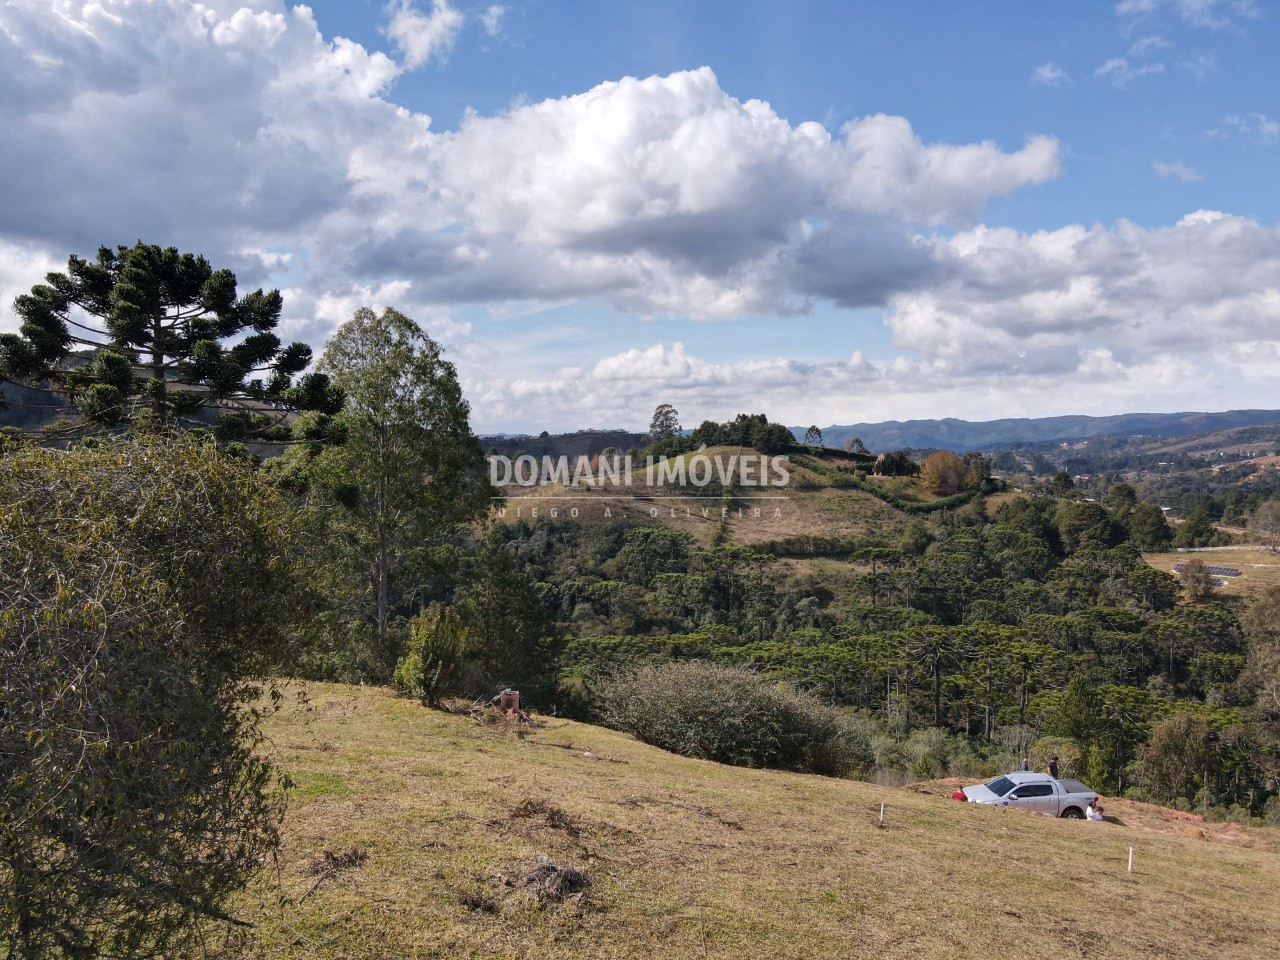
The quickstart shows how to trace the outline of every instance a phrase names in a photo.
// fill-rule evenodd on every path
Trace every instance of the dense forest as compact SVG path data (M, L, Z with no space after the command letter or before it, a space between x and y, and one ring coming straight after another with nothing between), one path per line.
M915 779L996 769L1028 754L1060 753L1071 770L1100 789L1242 817L1277 814L1275 706L1264 699L1274 689L1276 594L1233 607L1213 599L1211 588L1188 600L1188 588L1144 563L1134 536L1149 537L1150 512L1122 495L1109 506L1047 497L1010 499L991 512L981 497L931 527L912 520L898 543L864 544L850 552L848 576L794 573L761 548L723 546L697 550L684 535L660 528L519 523L490 531L489 542L502 544L519 575L542 594L546 613L565 639L559 662L563 705L590 714L611 673L666 660L699 659L750 666L860 713L877 771Z

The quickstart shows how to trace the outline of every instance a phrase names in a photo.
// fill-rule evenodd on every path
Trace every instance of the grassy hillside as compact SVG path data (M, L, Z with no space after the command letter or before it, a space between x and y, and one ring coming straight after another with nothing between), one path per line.
M894 539L910 517L871 494L837 483L793 460L788 486L740 490L740 495L728 501L691 487L656 486L638 461L631 486L596 489L549 484L533 487L507 486L504 522L553 518L595 522L626 517L636 521L659 523L691 535L701 547L715 543L750 545L801 537L847 538L877 536ZM700 455L725 459L756 454L748 447L712 447ZM686 460L690 455L671 459ZM578 509L576 518L569 512Z
M612 957L1129 957L1273 957L1280 918L1280 855L1259 848L1009 812L863 783L726 767L665 754L610 731L553 719L522 737L505 728L427 710L380 689L315 685L305 707L289 707L271 722L272 749L297 782L280 862L238 905L238 914L259 924L216 952L226 956L240 944L259 957ZM558 897L546 892L558 876L536 858L584 871L585 888L566 881ZM1130 844L1136 848L1135 872L1124 870ZM888 802L885 827L877 825L881 802Z

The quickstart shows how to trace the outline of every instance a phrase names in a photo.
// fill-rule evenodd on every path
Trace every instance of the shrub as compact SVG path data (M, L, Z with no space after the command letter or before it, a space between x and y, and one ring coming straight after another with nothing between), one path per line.
M62 451L19 449L0 458L0 872L0 940L14 957L130 957L179 955L206 921L227 922L223 905L259 868L276 843L283 810L282 778L258 752L262 686L247 681L272 662L298 595L290 567L281 559L291 554L288 510L256 481L249 467L191 439L149 439Z
M933 727L914 730L899 747L900 753L906 764L907 773L914 780L926 780L955 775L969 775L975 768L975 762L967 742L961 737L953 736L943 729Z
M1186 561L1178 575L1178 579L1190 600L1197 602L1208 600L1212 595L1217 584L1216 579L1209 571L1207 565L1199 558Z
M396 665L394 680L397 687L407 694L420 698L424 705L434 705L443 696L453 691L458 669L467 650L467 632L450 608L434 604L410 621L406 655Z
M871 766L871 748L854 723L810 695L774 683L746 668L695 662L673 662L616 675L594 691L605 722L649 744L687 756L740 766L773 768L838 776Z

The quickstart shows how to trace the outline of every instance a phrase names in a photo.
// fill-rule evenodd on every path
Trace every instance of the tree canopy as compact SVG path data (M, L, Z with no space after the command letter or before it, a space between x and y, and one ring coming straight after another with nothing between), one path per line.
M670 404L665 403L659 405L654 411L647 436L652 441L659 441L678 436L681 431L677 410Z
M72 434L113 427L145 414L157 420L208 429L216 425L222 437L282 440L290 435L285 419L292 410L337 411L342 399L323 374L303 374L311 360L311 348L300 342L284 345L274 331L281 317L282 299L278 289L238 295L236 276L227 269L214 269L204 257L140 242L133 246L101 247L94 261L70 255L66 272L53 272L13 303L21 322L19 334L0 334L0 380L54 393L80 420L61 432Z
M408 317L388 307L380 314L363 307L332 336L319 365L345 395L345 404L335 420L345 439L339 446L299 449L283 469L296 469L316 492L317 527L326 531L332 564L349 572L357 595L358 618L373 623L379 648L369 666L372 675L385 680L398 658L400 640L388 630L391 617L424 587L432 572L432 551L459 526L483 518L492 503L483 451L469 424L470 407L462 395L455 368L442 357L442 348ZM311 421L306 416L297 424L300 435L309 435Z

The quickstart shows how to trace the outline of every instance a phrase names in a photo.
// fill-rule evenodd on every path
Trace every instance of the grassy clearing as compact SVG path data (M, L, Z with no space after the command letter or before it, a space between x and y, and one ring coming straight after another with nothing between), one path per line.
M1266 549L1254 550L1213 550L1190 553L1144 553L1144 558L1148 564L1161 571L1171 573L1177 564L1199 559L1208 565L1223 565L1238 568L1241 572L1239 577L1227 578L1226 586L1218 588L1217 592L1229 596L1248 596L1253 595L1268 587L1280 585L1280 554Z
M259 926L232 945L258 957L556 957L560 958L813 957L1161 957L1274 956L1274 932L1280 925L1280 856L1260 849L977 807L915 792L818 777L731 768L669 755L600 728L552 719L527 735L432 711L378 689L313 684L306 707L289 707L270 723L274 753L304 788L293 798L280 865L236 906ZM586 887L551 877L540 856L585 872ZM1124 872L1130 844L1137 852L1135 873ZM887 826L877 826L880 802L888 802Z
M638 465L631 486L616 491L554 484L525 488L509 486L503 512L494 518L508 523L554 519L581 522L598 522L625 517L640 523L660 524L689 534L702 548L717 542L742 546L801 536L841 538L864 537L897 538L910 517L864 491L834 485L824 476L792 462L789 486L747 489L731 502L727 515L721 515L726 502L716 497L699 495L689 487L690 496L679 496L679 488L646 485L646 472ZM696 455L728 460L746 455L757 456L750 448L717 447L672 459L685 461Z

